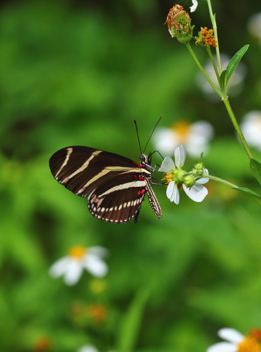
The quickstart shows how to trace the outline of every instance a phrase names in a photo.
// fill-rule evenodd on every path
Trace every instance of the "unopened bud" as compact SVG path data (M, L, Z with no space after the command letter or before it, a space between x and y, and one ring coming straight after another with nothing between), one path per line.
M194 26L191 26L191 20L189 14L185 11L181 5L174 5L170 10L165 23L167 23L169 32L172 37L176 37L178 41L185 44L189 42L192 38L193 34L193 30Z

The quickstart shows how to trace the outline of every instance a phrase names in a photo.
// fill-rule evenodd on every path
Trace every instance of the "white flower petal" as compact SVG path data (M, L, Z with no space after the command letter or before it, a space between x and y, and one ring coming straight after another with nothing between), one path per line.
M98 352L98 350L93 346L89 345L85 345L83 346L76 351L78 352Z
M82 274L83 268L80 261L78 260L71 260L70 264L67 269L67 271L64 276L64 283L70 286L75 285L79 280Z
M190 7L190 12L194 12L196 9L198 5L198 1L196 0L192 0L193 6Z
M171 181L168 185L166 190L166 194L167 198L171 199L174 189L175 182L173 181Z
M194 158L199 158L199 157L203 151L204 155L208 153L209 147L208 143L205 141L200 141L199 138L197 138L191 137L186 144L186 148L187 154Z
M209 178L202 178L198 180L197 180L195 184L197 185L198 184L206 184L209 180Z
M179 204L179 192L177 186L173 180L172 182L170 182L167 188L166 194L167 196L170 200L170 201L176 203L174 204Z
M160 150L161 153L167 155L173 152L174 148L178 145L178 139L176 133L170 128L158 128L160 129L156 130L152 137L153 142L155 145L156 149Z
M88 270L93 276L98 277L102 277L106 275L108 271L108 267L106 263L103 260L96 256L92 254L89 254L85 259L83 264L87 271Z
M170 173L172 172L170 171L175 169L175 165L173 160L168 156L166 157L165 157L159 170L157 171L163 172Z
M178 187L177 187L175 183L174 189L173 196L172 198L174 203L178 205L179 203L180 198L179 193Z
M209 178L202 178L198 180L197 179L196 184L204 184L208 182L209 180Z
M183 145L180 145L180 146L176 148L174 152L175 162L176 167L178 167L178 168L183 166L186 158L186 153Z
M255 110L253 110L246 114L240 126L243 134L249 145L256 147L256 148L261 149L260 132L261 134L261 111Z
M244 335L243 335L239 332L236 330L232 328L223 328L219 330L217 334L218 334L219 337L223 339L236 344L240 343L244 339Z
M207 350L207 352L237 352L237 346L227 342L220 342L210 346Z
M100 257L104 257L108 255L108 251L105 247L99 246L91 246L93 247L88 247L87 250L87 256L89 252L90 253L96 255Z
M192 124L191 125L191 134L196 135L194 136L199 136L205 140L206 142L213 137L214 133L214 129L212 125L208 122L206 121L200 120Z
M66 272L68 267L70 264L70 258L66 257L64 257L60 259L50 266L49 273L51 277L57 278L61 276Z
M208 193L208 190L203 186L199 184L196 184L194 185L190 188L186 187L183 183L183 188L188 197L192 199L193 201L197 202L201 202L205 198Z

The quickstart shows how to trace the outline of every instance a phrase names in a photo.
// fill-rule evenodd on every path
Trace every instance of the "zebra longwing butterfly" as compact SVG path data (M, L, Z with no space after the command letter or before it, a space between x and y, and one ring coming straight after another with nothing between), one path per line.
M101 220L117 223L127 222L134 218L134 223L137 223L138 217L146 192L153 211L158 218L162 216L160 206L150 184L151 176L153 169L150 165L151 159L151 154L148 156L142 152L140 159L140 164L120 155L88 147L78 146L72 146L61 149L54 153L50 159L49 163L52 174L57 181L78 196L88 197L88 207L91 214Z

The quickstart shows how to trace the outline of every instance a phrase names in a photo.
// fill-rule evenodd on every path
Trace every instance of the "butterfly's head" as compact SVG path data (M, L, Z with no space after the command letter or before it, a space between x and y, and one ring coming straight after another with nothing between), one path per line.
M140 156L140 160L142 165L150 165L151 163L151 155L150 153L148 157L145 153L142 153Z

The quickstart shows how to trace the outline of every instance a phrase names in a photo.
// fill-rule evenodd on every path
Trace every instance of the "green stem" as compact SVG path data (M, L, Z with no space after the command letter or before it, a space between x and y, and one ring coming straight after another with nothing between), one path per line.
M240 129L234 114L233 112L227 96L223 96L223 101L225 105L231 120L238 135L247 154L250 160L251 159L253 158L251 153L249 149L245 139Z
M215 16L213 13L212 9L211 0L207 0L210 16L214 32L215 40L216 40L218 45L217 44L216 51L217 59L219 70L220 75L222 71L222 69L220 55L219 46L218 37L217 26Z
M250 159L252 159L252 156L245 139L240 129L236 119L229 102L227 95L224 92L222 99L225 105L231 120L238 135L247 154ZM218 44L218 37L216 21L215 16L213 13L212 9L211 0L207 0L210 16L214 31L215 38ZM219 71L221 74L222 70L220 56L219 47L219 43L216 48L217 59L219 68ZM218 71L214 60L211 59L214 68L216 73L217 77L220 75L216 72ZM211 58L212 55L209 48L208 52Z
M190 43L187 43L186 45L189 51L197 65L204 76L211 86L222 99L223 97L223 96L221 92L219 90L210 79L199 62L197 58L190 45Z
M216 74L216 76L219 82L219 77L220 77L217 66L211 51L210 46L206 46L206 49L210 58L211 61Z
M203 174L203 178L204 177L211 179L211 180L219 182L229 186L233 188L239 189L238 188L240 187L236 186L236 185L224 180L217 177L206 174Z

